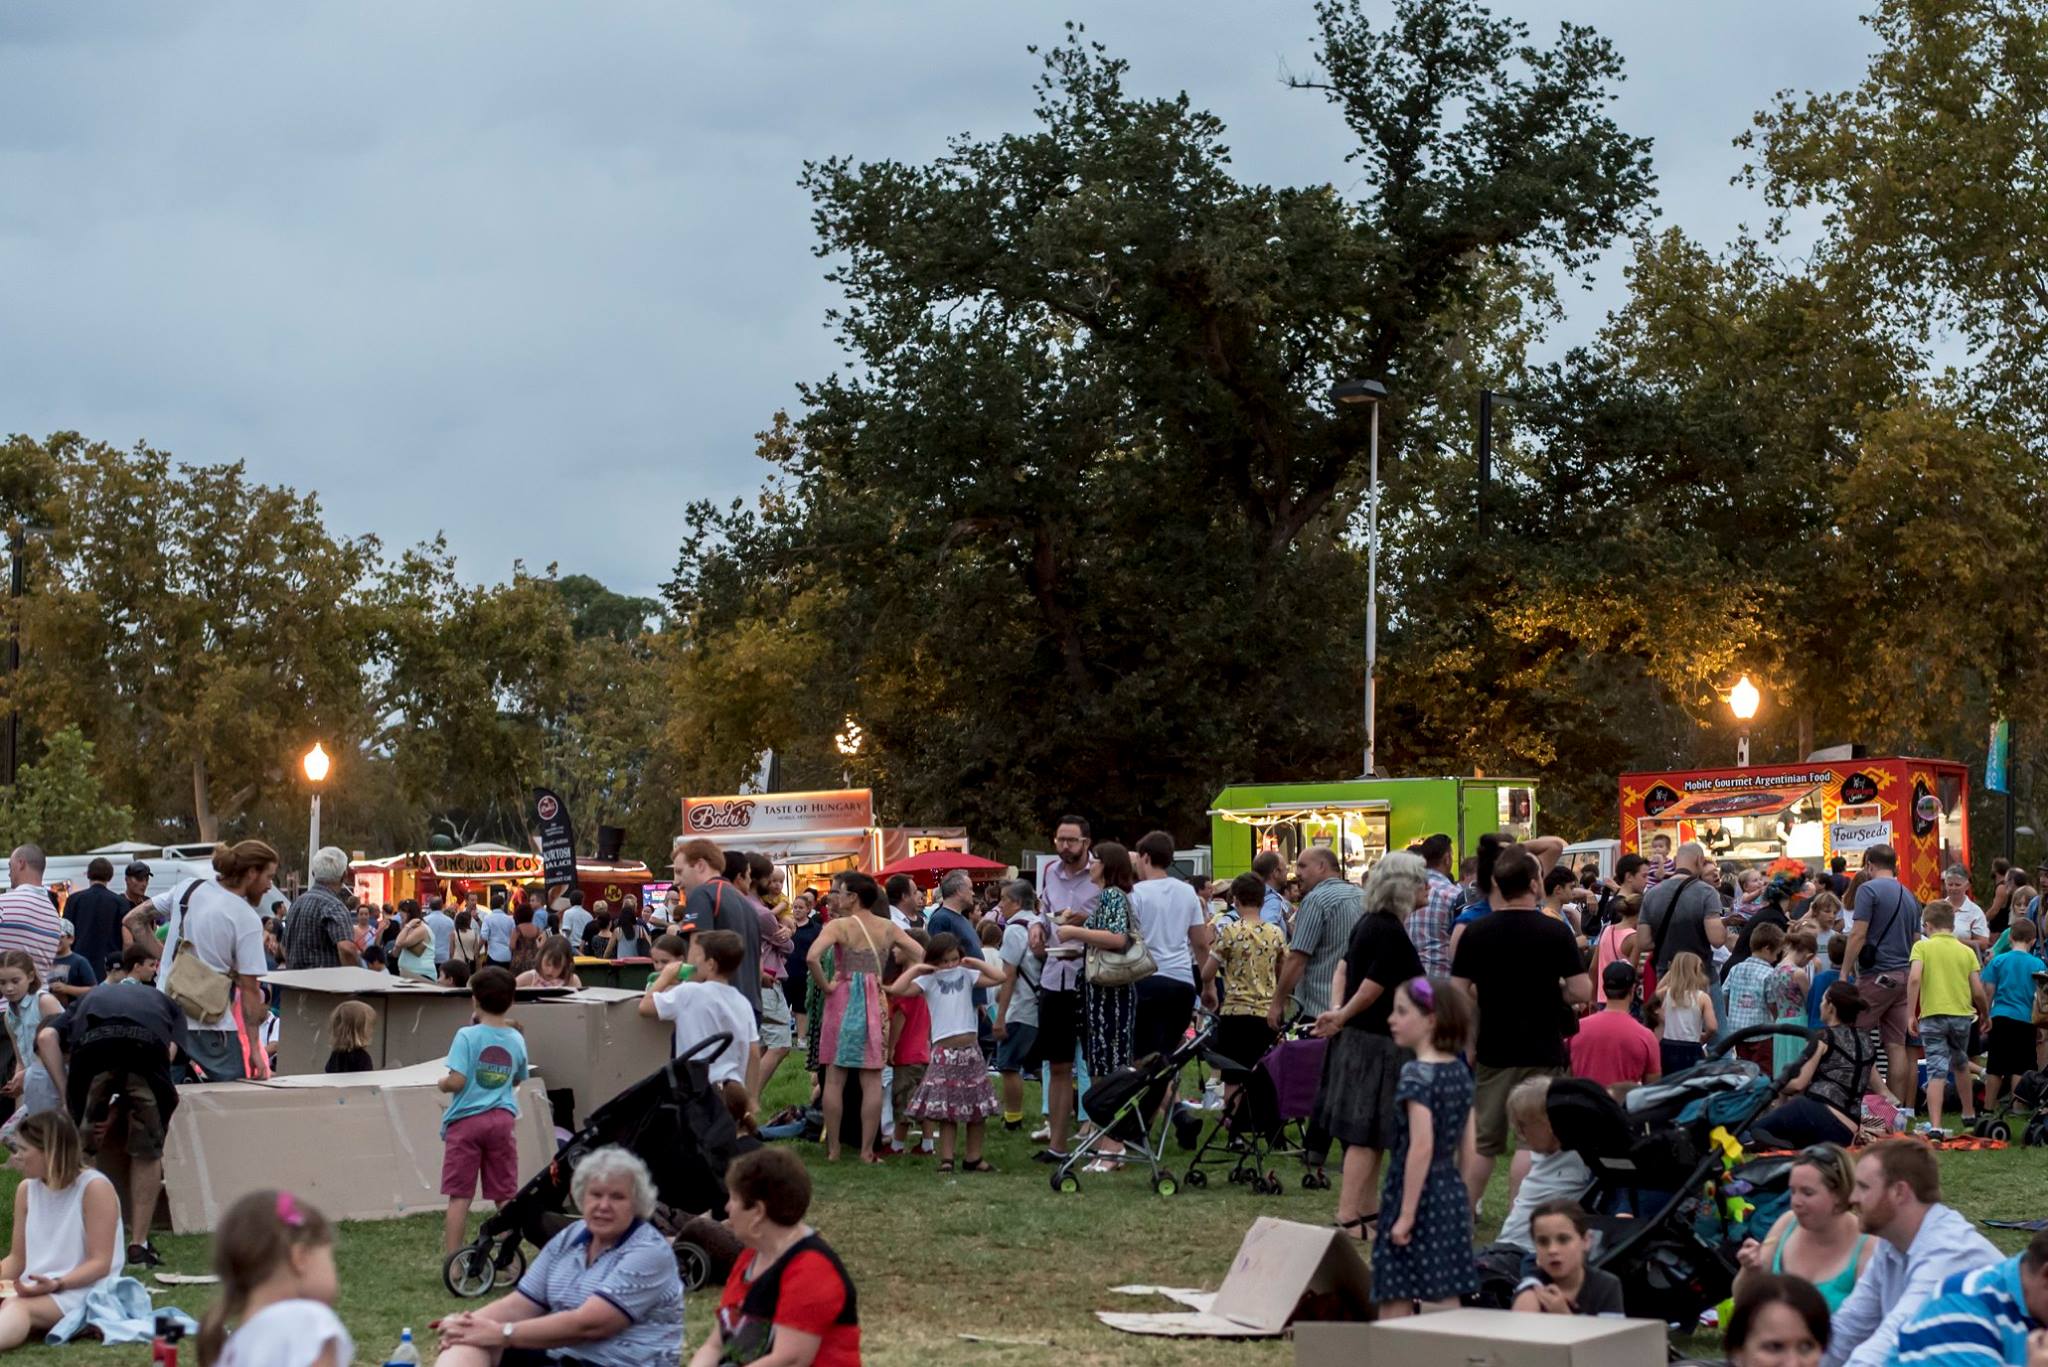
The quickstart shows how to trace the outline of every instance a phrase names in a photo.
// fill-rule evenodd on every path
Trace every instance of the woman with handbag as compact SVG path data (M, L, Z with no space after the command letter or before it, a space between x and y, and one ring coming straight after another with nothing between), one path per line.
M1122 958L1143 950L1134 927L1128 894L1135 885L1135 869L1127 849L1116 842L1103 841L1095 845L1090 865L1090 878L1102 891L1083 926L1062 928L1060 939L1086 945L1089 959L1083 987L1084 1055L1091 1078L1101 1079L1130 1064L1136 1023L1136 999L1132 979L1124 977L1128 969L1105 974L1104 952ZM1089 1165L1087 1171L1111 1171L1116 1164L1105 1158ZM1121 1146L1112 1142L1102 1146L1106 1155L1120 1152Z

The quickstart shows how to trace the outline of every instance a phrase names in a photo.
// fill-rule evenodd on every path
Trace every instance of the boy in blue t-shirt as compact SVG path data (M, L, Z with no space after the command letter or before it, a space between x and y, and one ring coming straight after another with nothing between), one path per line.
M1985 1083L1987 1110L1995 1105L2001 1079L2035 1070L2037 1063L2036 1030L2033 1024L2034 975L2048 970L2048 965L2034 952L2039 932L2030 920L2014 918L2009 933L2009 949L1994 956L1982 971L1982 982L1993 997Z
M516 1145L517 1089L528 1073L527 1053L522 1034L505 1019L515 999L515 980L509 970L494 965L479 970L468 983L476 1009L476 1022L457 1031L446 1059L450 1070L438 1085L441 1091L455 1094L441 1122L444 1156L441 1190L449 1199L444 1226L444 1256L454 1252L465 1243L467 1218L480 1178L485 1198L501 1203L511 1199L519 1187Z

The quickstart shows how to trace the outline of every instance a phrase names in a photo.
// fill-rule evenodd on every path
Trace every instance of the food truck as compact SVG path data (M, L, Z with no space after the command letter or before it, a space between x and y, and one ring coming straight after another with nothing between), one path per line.
M1222 881L1249 870L1255 854L1271 850L1288 863L1311 845L1336 850L1346 879L1357 879L1390 849L1404 849L1435 833L1451 836L1457 859L1475 851L1481 834L1501 831L1523 840L1533 835L1536 810L1534 781L1520 778L1447 777L1357 780L1234 786L1217 793L1210 811L1213 876Z
M1819 872L1838 854L1852 873L1861 867L1863 851L1879 843L1892 846L1899 856L1899 880L1920 900L1940 896L1942 870L1953 863L1968 864L1968 770L1958 762L1898 757L1874 757L1737 768L1631 773L1620 776L1620 841L1624 851L1648 854L1659 835L1672 844L1698 840L1713 858L1765 865L1781 856L1802 860Z
M822 791L693 796L683 800L682 831L684 838L707 838L723 848L759 852L784 869L788 889L824 886L833 874L852 869L872 874L899 860L938 850L967 851L969 843L965 827L877 827L874 823L872 792L867 788ZM666 890L664 885L649 890L656 895Z
M448 904L458 903L468 893L477 892L480 903L488 905L493 889L510 890L540 881L544 870L540 856L493 844L478 844L447 851L421 851L352 862L350 872L353 889L363 901L392 906L403 900L439 896Z

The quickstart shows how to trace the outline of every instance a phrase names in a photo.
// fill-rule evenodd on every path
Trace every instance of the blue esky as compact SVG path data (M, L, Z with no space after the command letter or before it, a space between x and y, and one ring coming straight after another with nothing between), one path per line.
M1068 0L1068 4L845 0L830 4L457 2L318 5L11 0L0 18L0 432L75 429L122 446L143 438L190 461L245 460L256 478L317 490L337 532L376 531L394 546L446 532L468 580L501 579L518 557L648 592L670 573L688 500L746 495L761 482L752 435L838 358L822 319L832 302L796 176L806 157L930 158L953 133L990 135L1028 123L1038 63L1025 46L1056 42L1070 16L1132 64L1135 90L1189 95L1225 119L1239 176L1273 183L1350 182L1337 111L1279 80L1312 64L1313 12L1297 0ZM1654 140L1661 220L1717 245L1764 210L1728 181L1743 159L1729 142L1778 88L1839 89L1861 76L1871 45L1858 6L1833 0L1721 3L1501 0L1541 38L1570 18L1614 39L1629 67L1616 117ZM1584 339L1621 295L1612 262L1592 293L1571 292L1557 343Z

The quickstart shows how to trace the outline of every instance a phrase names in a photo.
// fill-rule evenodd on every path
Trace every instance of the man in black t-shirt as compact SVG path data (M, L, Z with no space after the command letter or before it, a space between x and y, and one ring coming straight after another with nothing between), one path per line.
M1535 1076L1566 1076L1571 1059L1566 1044L1568 1015L1574 1032L1577 1020L1568 1005L1592 1000L1591 982L1572 927L1537 908L1537 887L1542 875L1538 859L1517 845L1503 852L1493 870L1494 913L1466 926L1451 969L1455 981L1476 999L1480 1027L1474 1049L1476 1158L1465 1175L1475 1201L1484 1190L1498 1156L1506 1150L1509 1133L1507 1097L1516 1085Z
M74 894L65 902L64 915L75 927L74 952L83 957L92 970L95 982L107 973L111 961L117 960L122 950L121 922L129 907L121 896L108 887L114 871L110 860L98 856L89 863L87 871L89 887Z

